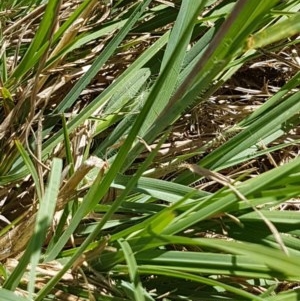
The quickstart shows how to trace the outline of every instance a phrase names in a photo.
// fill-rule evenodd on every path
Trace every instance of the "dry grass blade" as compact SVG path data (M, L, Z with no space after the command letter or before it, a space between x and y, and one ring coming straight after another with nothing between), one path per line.
M2 246L0 253L0 261L10 257L15 256L21 252L25 249L27 244L31 237L33 232L36 219L36 209L38 208L33 207L26 212L23 216L22 221L11 230L4 235L0 237L0 246ZM57 202L56 211L60 211L66 206L67 202L71 200L76 194L76 190L81 181L83 180L89 171L96 167L102 170L105 164L102 160L96 157L91 157L83 163L75 172L71 178L66 181L60 190Z

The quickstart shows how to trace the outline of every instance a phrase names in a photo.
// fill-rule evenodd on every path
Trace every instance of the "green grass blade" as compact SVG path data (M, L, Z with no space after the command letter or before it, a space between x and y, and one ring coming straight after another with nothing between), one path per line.
M20 296L16 294L15 293L8 290L2 288L0 291L0 296L1 300L10 301L28 301L28 299Z
M34 232L32 237L19 263L10 276L4 284L3 287L7 289L14 290L18 285L21 278L22 277L29 262L31 262L31 267L29 287L29 292L32 294L34 290L35 279L36 275L36 267L39 261L41 253L42 246L46 237L47 231L52 223L52 218L54 213L58 191L60 184L60 179L62 167L62 161L59 159L54 159L49 177L49 181L46 190L45 195L40 205L40 207L37 213Z
M153 122L146 122L147 126L147 132L143 134L143 139L149 143L155 139L157 135L161 132L168 126L173 123L188 106L192 104L201 91L206 91L213 81L216 75L221 73L233 57L233 56L242 51L242 45L253 24L258 20L256 19L260 17L268 11L276 1L275 0L270 2L262 4L257 1L239 1L223 25L219 30L203 54L195 64L193 68L172 96L172 98L167 98L167 106L165 106L158 111L154 110L149 117ZM166 73L163 72L161 76L153 87L149 97L156 99L157 88L160 94L162 89L160 84L166 85L165 79L169 76L169 67L173 68L175 63L175 71L177 55L185 44L183 39L178 42L176 54L171 58L166 66ZM130 163L139 151L141 151L142 146L138 145L129 153L126 166ZM249 15L247 26L245 26L245 22L244 13ZM257 15L252 14L259 4L260 9L257 11ZM189 35L188 30L184 33ZM190 27L194 24L190 22ZM241 32L241 27L244 30ZM229 46L224 48L224 45Z
M152 240L153 246L159 245L159 240L162 245L171 244L175 244L199 246L203 248L213 249L230 254L239 254L251 258L252 261L256 262L260 265L262 264L275 272L278 278L298 281L299 277L299 270L300 262L298 256L288 256L280 250L256 244L222 240L210 238L193 239L181 236L174 236L158 235L155 240L152 236L148 238ZM140 241L136 240L131 242L133 251L143 248L144 243L140 238ZM272 272L270 272L270 277L272 276Z
M196 4L186 0L181 6L178 18L172 31L170 37L171 42L168 44L161 67L161 75L156 82L148 98L153 98L154 100L152 107L146 120L140 131L139 135L143 136L145 132L154 122L168 103L168 101L173 92L177 82L178 77L185 55L187 46L190 40L195 22L195 20L201 9L204 5L206 1L202 1Z
M300 298L300 293L299 289L297 290L296 290L285 292L280 293L276 296L268 297L264 298L264 300L269 301L298 301Z
M224 289L229 292L236 294L237 296L241 296L247 299L255 301L261 301L265 300L261 298L241 289L226 284L212 279L193 274L180 271L177 271L173 269L169 269L165 267L147 265L139 267L139 272L142 274L153 275L153 274L157 275L161 275L169 277L173 277L193 281L215 287L220 287ZM120 268L115 269L124 272L128 269L125 269L121 265Z
M300 15L296 13L287 19L272 26L268 27L268 28L257 33L252 36L250 36L246 42L246 50L253 49L262 48L266 46L276 42L283 39L286 39L294 35L299 33L300 29Z
M33 65L32 62L34 60L36 53L46 41L48 41L52 33L53 27L55 24L52 23L56 20L61 3L61 0L49 0L42 20L33 40L28 49L25 55L22 60L18 66L14 71L12 78L13 80L17 80L28 71L29 67Z
M115 51L119 44L120 44L136 22L147 7L151 0L144 0L135 10L128 20L124 26L119 32L111 41L94 62L88 71L74 86L65 98L57 108L54 112L64 112L65 109L70 107L78 97L82 91L88 84L92 80L99 70L109 58Z
M231 276L233 274L232 267L234 261L234 272L238 277L271 278L272 270L265 264L256 262L249 257L242 255L224 254L208 252L174 251L160 250L150 249L150 250L139 252L135 255L139 265L156 265L193 273L211 275L218 274Z
M28 285L29 299L32 298L35 290L36 272L36 268L40 260L42 248L48 230L51 226L53 221L53 216L55 211L56 203L60 185L60 180L62 169L62 160L54 157L48 183L43 200L38 211L36 221L36 225L34 233L32 239L34 247L31 254L30 265L29 281Z
M178 201L188 194L193 193L193 199L197 199L208 196L211 194L204 191L199 191L193 188L175 183L170 182L158 179L154 179L145 177L141 177L138 181L134 190L135 192L144 193L156 199L160 199L170 203L174 203ZM116 187L114 188L124 189L129 181L129 177L121 175L118 175L111 186Z
M116 92L120 86L127 85L131 85L131 81L135 81L135 76L137 71L155 55L157 51L163 47L166 43L170 34L166 33L155 43L150 47L113 83L101 94L76 116L68 125L68 131L70 132L92 115L95 110L106 103ZM59 142L63 141L63 132L60 130L52 137L43 144L43 156L48 155ZM18 171L22 168L18 165L14 171L11 175L4 176L0 176L0 183L4 184L13 180L16 181L24 176L27 172L25 171L21 173ZM48 130L46 130L44 135L48 134Z
M281 251L262 246L255 244L241 244L237 242L228 243L228 242L223 241L215 241L215 247L223 251L236 254L242 254L249 257L256 261L265 263L274 270L278 272L282 273L283 277L290 277L295 279L299 279L299 273L300 263L299 258L293 256L287 256ZM214 243L213 241L208 245L212 246Z
M279 131L279 134L272 138L270 142L279 136L284 134L283 128L284 128L286 122L300 110L300 105L298 100L300 93L298 92L283 101L269 110L267 114L263 114L258 118L254 119L251 125L249 125L239 133L232 138L227 142L200 161L201 166L205 166L216 170L231 166L231 162L234 162L240 156L246 156L254 153L257 149L256 145L268 137L272 137L273 134ZM177 181L181 183L185 183L191 181L195 181L197 177L186 173L179 177ZM255 145L255 149L250 148ZM284 112L284 114L280 113Z
M15 141L16 146L23 159L23 160L27 167L35 183L37 195L40 202L41 202L43 195L42 197L42 192L40 184L40 180L37 172L33 162L31 160L28 154L22 145L19 141Z
M197 222L218 214L222 212L226 212L229 208L234 206L239 199L232 191L227 195L223 197L220 197L220 192L216 192L214 196L210 196L204 201L194 207L191 214L188 215L181 219L180 216L175 219L173 224L166 228L164 232L166 234L177 233L186 229ZM255 178L251 179L244 183L240 187L236 186L237 190L243 195L247 198L250 195L256 192L260 192L264 189L273 184L274 185L278 180L291 174L296 171L299 167L300 163L300 159L298 158L282 166L275 169L269 171Z
M113 88L108 88L104 95L100 95L95 99L84 109L73 119L69 122L67 128L69 132L72 132L75 128L81 124L92 115L98 109L104 106L113 96L116 97L120 95L128 93L128 86L134 86L138 81L137 77L141 80L147 80L149 73L147 69L143 69L135 72L131 72L119 82L120 81L116 81L116 85L113 84ZM60 130L48 140L44 144L43 155L45 155L52 151L57 144L63 140L63 134L62 130Z
M50 281L38 294L36 301L41 301L58 281L59 281L61 276L65 273L90 245L99 234L103 227L117 209L124 201L126 197L135 185L137 181L156 155L161 145L166 138L168 133L168 131L158 144L155 150L153 150L134 176L130 180L126 188L122 193L113 203L109 211L105 214L92 233L91 233L80 247L64 266L58 274L50 280ZM98 195L102 193L104 194L102 188L106 191L109 187L109 185L113 180L118 170L118 166L112 171L111 167L101 183L102 176L97 178L90 189L86 200L90 202L95 202L94 198L99 199ZM71 235L78 224L82 216L82 210L86 209L80 207L73 218L67 230ZM50 252L46 260L50 260L56 257L66 241L63 243L61 239L57 244ZM134 133L138 133L139 128L137 125ZM120 155L118 160L125 160ZM117 158L114 164L118 164ZM112 173L112 177L109 177L109 173ZM68 234L64 238L68 239ZM107 186L103 186L105 182ZM127 147L130 148L130 143Z
M115 22L104 27L95 32L89 33L91 34L85 34L87 33L80 34L62 48L62 49L51 55L46 64L46 67L49 68L63 57L67 56L68 54L73 52L74 50L79 49L88 43L95 41L95 40L100 38L117 30L119 30L125 25L126 21L127 20L120 20L116 22ZM64 25L63 23L62 28Z
M135 301L145 301L144 291L143 288L139 275L138 271L138 267L135 259L134 254L128 242L123 239L119 239L118 242L120 245L124 253L125 258L127 263L129 275L132 285L133 283Z
M105 191L101 190L103 183L107 178L111 170L111 167L107 173L103 178L103 171L100 171L97 177L89 191L85 197L82 204L78 209L70 223L69 227L65 231L56 244L49 252L44 261L50 261L54 259L59 253L69 238L75 230L79 223L83 217L85 215L95 207L101 198L105 195ZM133 188L143 172L146 168L152 161L160 146L166 137L166 134L165 136L158 145L156 149L152 152L141 166L136 174L130 180L127 184L126 188L118 198L114 202L110 209L106 213L98 224L91 237L95 237L95 233L98 233L120 205L121 205L127 195ZM107 181L111 181L114 179L109 177ZM99 193L104 194L99 197ZM108 185L107 189L110 187Z
M297 72L279 91L270 98L256 110L250 115L248 116L239 123L239 126L244 127L245 127L252 124L255 120L259 118L263 115L268 113L268 111L273 110L275 106L284 101L290 96L292 90L296 88L300 83L300 72Z

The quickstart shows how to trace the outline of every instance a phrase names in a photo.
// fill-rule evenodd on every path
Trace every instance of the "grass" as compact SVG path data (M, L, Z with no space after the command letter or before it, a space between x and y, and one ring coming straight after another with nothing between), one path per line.
M300 79L299 38L299 4L296 0L178 1L97 1L21 0L0 3L0 235L0 297L4 300L251 300L299 300L299 167L299 83Z

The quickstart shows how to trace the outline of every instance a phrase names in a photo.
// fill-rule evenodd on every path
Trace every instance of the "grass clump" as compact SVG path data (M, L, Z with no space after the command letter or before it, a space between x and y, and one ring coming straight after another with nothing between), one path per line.
M68 0L30 1L1 1L0 98L0 249L1 299L9 300L298 300L299 262L299 160L298 156L299 94L299 4L295 1L187 1L72 1Z

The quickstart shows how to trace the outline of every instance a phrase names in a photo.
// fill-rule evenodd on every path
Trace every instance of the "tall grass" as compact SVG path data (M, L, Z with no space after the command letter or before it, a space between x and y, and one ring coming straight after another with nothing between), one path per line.
M300 178L298 153L299 97L300 65L298 39L300 18L298 1L259 0L219 1L122 1L27 1L1 1L0 98L0 207L0 248L1 300L14 300L123 300L297 300L300 264L298 195Z

